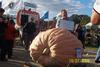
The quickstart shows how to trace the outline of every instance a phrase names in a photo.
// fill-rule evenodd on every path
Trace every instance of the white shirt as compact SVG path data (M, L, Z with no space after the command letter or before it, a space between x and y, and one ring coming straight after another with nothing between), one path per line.
M56 28L62 28L72 31L74 30L74 22L72 21L60 19L60 21L59 19L56 25Z
M100 12L100 0L96 0L95 4L94 2L94 7L93 7L99 14Z

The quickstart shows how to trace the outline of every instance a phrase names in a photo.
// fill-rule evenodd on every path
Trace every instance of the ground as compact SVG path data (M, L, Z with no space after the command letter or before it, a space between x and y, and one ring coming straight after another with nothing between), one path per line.
M18 46L14 48L13 55L12 59L10 59L6 62L1 62L0 60L0 67L23 67L24 63L27 62L31 62L31 57L30 59L28 52L27 54L27 50L26 52L23 47L19 46Z
M15 51L13 51L13 55L12 59L10 59L6 62L1 62L0 60L0 67L23 67L26 61L27 62L32 62L32 61L27 51L25 51L25 49L21 46L17 45L19 46L15 46L13 50ZM85 57L81 60L85 63L86 63L86 67L100 67L99 64L100 66L100 64L95 63L94 61L97 49L98 48L86 48L84 51L83 57Z

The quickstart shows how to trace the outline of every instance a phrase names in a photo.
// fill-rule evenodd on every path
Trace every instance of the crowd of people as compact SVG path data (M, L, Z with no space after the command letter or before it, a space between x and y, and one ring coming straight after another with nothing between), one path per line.
M5 11L3 8L0 8L0 61L6 61L11 58L12 58L13 49L15 37L16 37L16 31L15 26L14 28L15 23L11 17L9 17L5 18L3 15Z

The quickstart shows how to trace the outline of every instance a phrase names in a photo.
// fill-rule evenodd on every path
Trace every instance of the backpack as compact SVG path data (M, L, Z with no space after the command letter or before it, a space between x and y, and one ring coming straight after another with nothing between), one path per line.
M31 34L35 32L36 32L36 24L32 22L29 22L28 24L27 22L23 28L23 32L28 33L26 34Z

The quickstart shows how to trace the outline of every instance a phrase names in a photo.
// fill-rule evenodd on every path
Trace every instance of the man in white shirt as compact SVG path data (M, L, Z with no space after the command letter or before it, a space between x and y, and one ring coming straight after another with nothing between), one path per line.
M61 9L61 16L60 14L57 18L56 28L63 28L68 30L72 32L74 31L74 22L68 19L67 14L67 10L63 9L62 11Z

